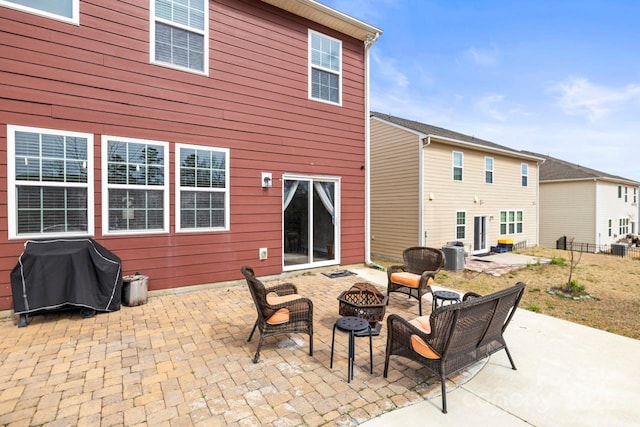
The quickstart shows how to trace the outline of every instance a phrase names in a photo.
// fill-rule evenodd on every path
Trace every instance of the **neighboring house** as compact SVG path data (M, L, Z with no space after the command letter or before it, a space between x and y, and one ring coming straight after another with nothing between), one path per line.
M555 248L562 237L573 238L576 243L594 245L595 250L600 250L628 234L638 233L638 202L640 183L627 179L540 154L528 153L545 159L540 168L540 246Z
M497 144L426 124L374 112L371 117L371 256L398 258L407 246L421 245L441 248L451 242L462 242L468 254L486 253L502 239L507 239L530 246L538 244L538 157L520 152Z
M0 310L12 308L9 275L28 239L90 236L120 257L125 275L138 271L149 276L149 290L154 290L241 279L240 266L253 265L261 276L289 270L365 261L365 171L368 137L368 77L369 49L381 30L311 0L109 1L87 0L0 0L0 151L5 168L0 171Z

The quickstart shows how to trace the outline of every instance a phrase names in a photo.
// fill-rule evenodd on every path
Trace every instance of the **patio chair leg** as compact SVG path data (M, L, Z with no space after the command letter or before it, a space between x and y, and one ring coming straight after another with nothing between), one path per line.
M441 380L442 400L442 412L446 414L447 413L446 396L446 379L445 374L441 375Z
M263 343L264 338L261 334L257 350L253 360L253 364L258 363L260 355L260 351Z
M510 362L513 370L517 370L516 366L515 365L508 349L506 345L506 343L504 348Z
M313 334L312 331L309 335L310 343L309 355L312 356L313 356Z
M250 342L255 331L258 325L258 320L257 320L253 327L253 328L248 339L247 338L247 342Z

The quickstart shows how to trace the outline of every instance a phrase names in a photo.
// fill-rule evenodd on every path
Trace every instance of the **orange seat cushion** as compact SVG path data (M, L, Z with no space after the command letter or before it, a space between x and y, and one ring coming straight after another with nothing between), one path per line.
M266 296L266 300L269 305L275 305L284 303L289 302L296 299L298 299L301 297L297 294L291 294L280 296L275 292L269 292Z
M290 311L286 308L282 308L278 310L273 314L273 315L266 320L267 323L273 325L281 324L285 323L289 321L289 317Z
M396 272L391 274L391 281L394 283L399 284L410 287L417 288L419 287L420 280L421 276L419 275L408 272ZM429 277L426 283L430 285L434 283L433 278Z
M441 356L435 351L419 336L413 333L410 338L411 340L411 345L413 350L422 356L429 359L440 359ZM421 316L408 322L415 326L422 331L426 333L430 333L430 327L429 316Z

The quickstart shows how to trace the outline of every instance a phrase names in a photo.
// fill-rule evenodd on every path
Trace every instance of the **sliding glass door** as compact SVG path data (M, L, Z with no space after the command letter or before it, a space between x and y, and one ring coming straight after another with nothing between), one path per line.
M335 178L325 178L301 176L285 176L283 182L283 260L285 271L313 266L337 264L338 259L338 246L339 180Z

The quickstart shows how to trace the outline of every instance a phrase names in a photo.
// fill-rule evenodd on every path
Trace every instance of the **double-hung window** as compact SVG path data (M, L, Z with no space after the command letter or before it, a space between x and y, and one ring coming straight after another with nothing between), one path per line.
M514 234L518 234L523 233L523 211L519 210L511 210L507 211L500 211L500 235Z
M629 233L629 219L628 217L626 218L619 218L619 235L623 236Z
M456 211L456 239L465 239L466 235L466 212L462 211L458 211L457 213Z
M168 143L109 136L102 136L102 168L103 234L167 232L169 220L169 203L168 148Z
M462 181L463 177L463 153L455 151L452 153L453 173L453 181Z
M309 98L338 105L342 104L341 88L342 86L342 45L341 41L327 36L311 30L309 30Z
M229 149L176 144L176 231L229 230Z
M491 157L485 157L485 183L489 184L493 183L494 163L494 159Z
M94 231L93 194L93 136L89 134L56 130L15 126L7 125L8 221L9 238L34 238L55 235L92 235Z
M207 74L208 70L208 0L150 0L151 20L150 42L152 62L198 73Z
M524 187L528 186L528 164L526 163L522 163L521 166L521 183L522 187Z
M79 24L79 0L0 0L0 6L4 6L30 13L58 20L74 24Z

